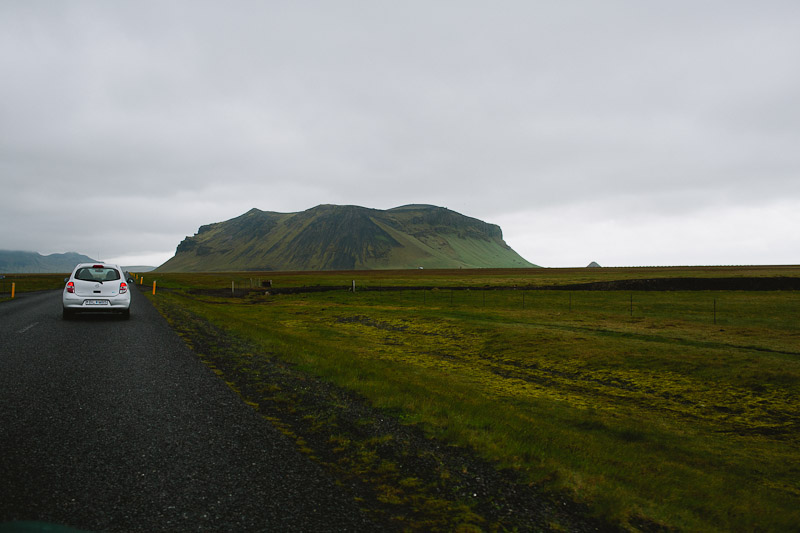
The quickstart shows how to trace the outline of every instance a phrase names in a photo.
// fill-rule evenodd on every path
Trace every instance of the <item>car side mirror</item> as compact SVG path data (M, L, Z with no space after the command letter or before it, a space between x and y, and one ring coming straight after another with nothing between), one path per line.
M69 277L66 277L64 280L65 283L69 281Z

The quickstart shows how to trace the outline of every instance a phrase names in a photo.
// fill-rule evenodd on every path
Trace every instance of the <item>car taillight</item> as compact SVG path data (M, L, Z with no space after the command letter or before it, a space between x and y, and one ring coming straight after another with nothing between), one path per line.
M127 292L128 288L126 283L121 281L119 289L119 294L123 294Z
M74 283L71 281L67 283L66 287L66 291L69 293L74 293L75 291Z

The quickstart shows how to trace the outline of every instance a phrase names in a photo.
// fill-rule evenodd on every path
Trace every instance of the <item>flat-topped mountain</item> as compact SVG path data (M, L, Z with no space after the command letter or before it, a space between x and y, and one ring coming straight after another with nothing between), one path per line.
M268 212L255 209L231 220L202 226L195 235L184 239L177 248L175 256L159 267L159 271L196 271L339 270L433 268L506 268L535 266L521 257L504 242L500 227L444 208L430 205L408 205L386 210L373 209L356 206L322 205L297 213Z

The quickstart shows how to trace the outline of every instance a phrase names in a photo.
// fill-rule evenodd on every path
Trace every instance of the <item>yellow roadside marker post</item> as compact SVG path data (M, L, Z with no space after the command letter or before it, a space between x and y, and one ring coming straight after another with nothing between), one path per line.
M156 293L156 281L153 282L153 287L152 294L155 295Z
M11 299L14 299L15 297L15 283L12 283L11 288Z

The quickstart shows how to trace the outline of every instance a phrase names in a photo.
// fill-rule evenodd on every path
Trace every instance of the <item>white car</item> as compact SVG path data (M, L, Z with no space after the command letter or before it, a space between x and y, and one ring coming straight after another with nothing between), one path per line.
M71 275L67 278L62 297L63 307L63 318L68 319L78 312L107 312L120 313L124 319L130 318L130 288L124 276L124 272L118 265L101 263L83 263L77 265Z

